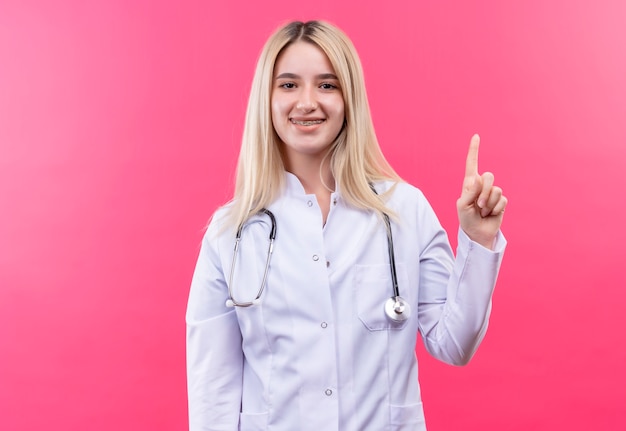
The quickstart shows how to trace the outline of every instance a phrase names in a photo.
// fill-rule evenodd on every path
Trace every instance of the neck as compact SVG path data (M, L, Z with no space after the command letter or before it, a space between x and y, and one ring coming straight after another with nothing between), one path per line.
M335 190L335 181L330 168L328 157L324 158L324 156L314 157L295 158L295 157L284 158L285 167L287 171L295 175L300 181L304 188L306 193L311 194L316 194L325 192L329 194Z

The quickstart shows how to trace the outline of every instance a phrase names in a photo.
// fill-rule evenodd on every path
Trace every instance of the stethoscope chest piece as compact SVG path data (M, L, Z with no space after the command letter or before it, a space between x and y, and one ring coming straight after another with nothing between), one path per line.
M410 317L411 313L411 308L408 302L399 296L395 296L388 299L385 303L385 312L389 318L393 321L397 322L401 322L406 320Z

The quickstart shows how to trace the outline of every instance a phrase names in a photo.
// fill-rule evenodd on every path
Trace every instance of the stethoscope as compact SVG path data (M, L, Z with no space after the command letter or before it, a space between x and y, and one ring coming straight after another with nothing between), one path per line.
M231 307L248 307L260 304L260 299L265 287L274 243L276 236L276 222L274 214L268 209L263 208L259 212L260 215L265 214L270 218L271 223L271 227L269 235L269 243L264 272L260 287L255 298L251 301L239 301L234 298L233 291L233 279L240 241L243 228L243 224L239 226L236 235L232 261L229 278L228 289L229 298L226 302L226 306ZM385 301L384 308L386 314L389 319L395 322L401 322L407 320L411 314L411 308L409 303L405 299L400 296L397 278L392 234L389 216L383 212L383 218L386 226L389 260L390 265L393 291L393 296L389 298Z

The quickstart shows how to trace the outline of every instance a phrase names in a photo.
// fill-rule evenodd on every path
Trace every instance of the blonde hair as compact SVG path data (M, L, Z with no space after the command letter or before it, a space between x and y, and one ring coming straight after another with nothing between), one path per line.
M375 181L383 180L402 181L384 157L378 143L371 118L361 63L353 44L343 32L329 23L318 21L301 22L296 21L279 28L266 42L257 64L250 93L237 169L235 191L229 210L230 221L235 228L243 223L252 215L273 202L284 188L284 166L280 150L280 141L273 127L270 106L274 68L277 58L286 47L298 41L311 43L318 47L326 54L340 82L345 106L345 124L329 150L331 171L347 202L357 208L377 211L381 216L383 212L394 214L384 206L384 194L379 196L373 192L370 186Z

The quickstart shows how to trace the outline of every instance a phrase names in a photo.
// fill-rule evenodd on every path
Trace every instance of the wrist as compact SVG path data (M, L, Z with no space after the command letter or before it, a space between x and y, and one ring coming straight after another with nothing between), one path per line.
M463 229L468 238L472 241L479 244L489 250L494 250L497 237L497 235L478 235L470 233Z

